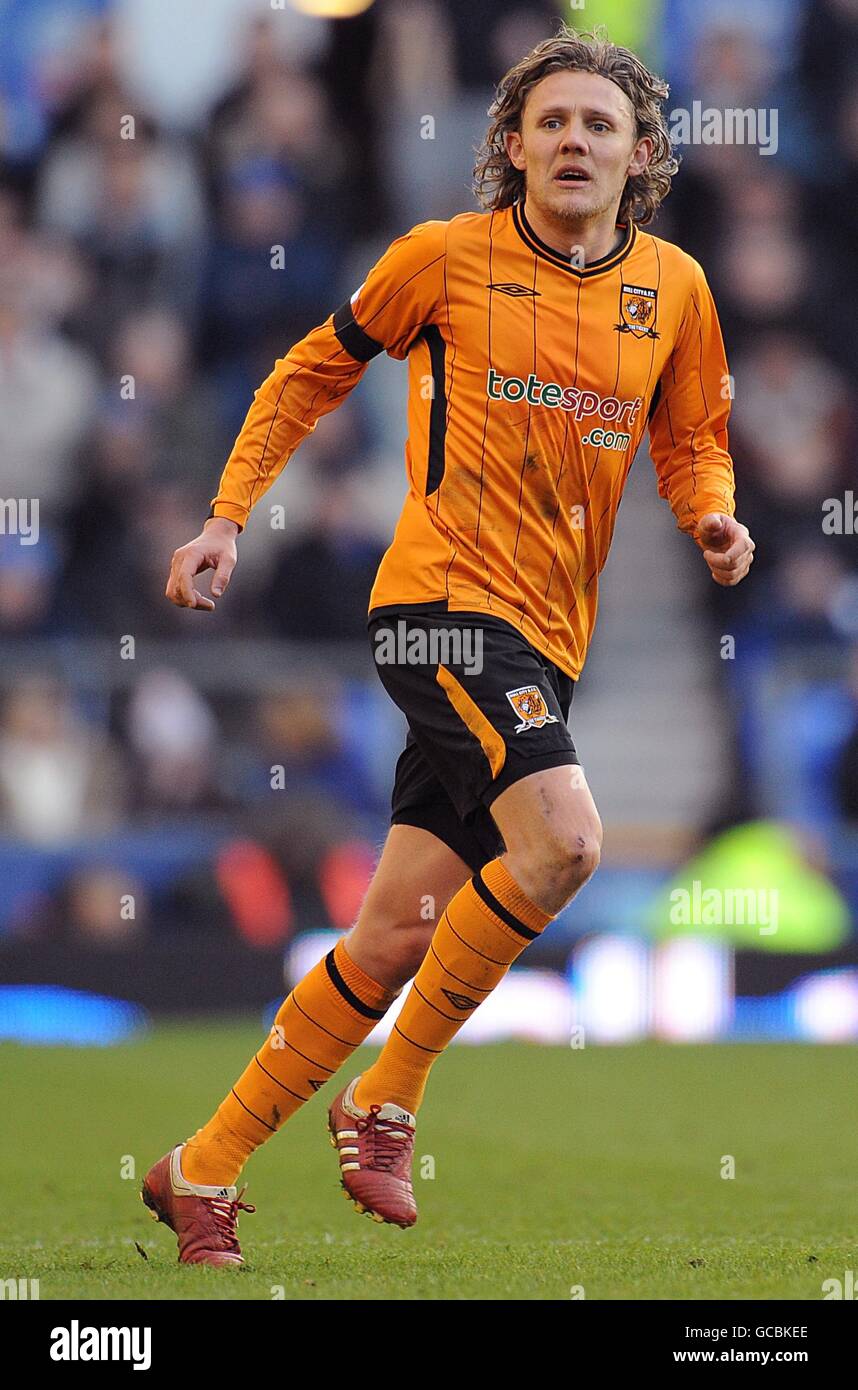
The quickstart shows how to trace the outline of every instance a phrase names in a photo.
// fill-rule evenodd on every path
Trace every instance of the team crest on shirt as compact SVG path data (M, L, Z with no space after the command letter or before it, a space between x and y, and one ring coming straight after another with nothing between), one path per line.
M529 685L505 693L516 715L522 722L517 725L514 732L518 733L530 728L542 728L545 724L558 722L555 716L549 713L544 697L536 685Z
M651 288L634 286L623 283L621 287L620 310L621 322L615 325L617 331L626 333L630 332L639 337L657 338L661 336L655 331L657 300L657 291Z

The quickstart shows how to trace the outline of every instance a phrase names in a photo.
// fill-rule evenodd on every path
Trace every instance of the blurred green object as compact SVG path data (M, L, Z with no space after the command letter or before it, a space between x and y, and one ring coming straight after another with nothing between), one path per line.
M833 884L806 861L798 836L785 825L761 820L734 827L720 835L686 865L673 881L658 891L645 925L656 938L686 933L713 935L745 949L804 952L822 952L838 948L850 933L850 919L846 902Z
M631 49L646 61L653 61L658 43L658 29L662 7L661 0L586 0L586 4L568 3L560 7L565 21L581 33L601 25L605 27L611 42Z

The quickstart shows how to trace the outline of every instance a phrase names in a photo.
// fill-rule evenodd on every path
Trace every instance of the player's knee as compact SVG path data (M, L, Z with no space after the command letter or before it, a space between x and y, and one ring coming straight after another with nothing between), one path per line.
M427 952L434 930L434 923L422 923L418 926L411 924L401 925L391 933L391 955L403 983L411 979L417 972Z
M536 847L531 847L520 877L529 888L534 899L548 911L558 912L569 902L594 874L600 862L601 834L598 830L547 837Z
M399 988L415 975L425 956L435 927L434 921L416 922L411 914L377 916L364 913L350 938L360 951L361 964L374 979L389 988Z
M601 837L594 833L587 834L579 833L562 842L555 850L553 858L553 869L555 877L571 898L594 874L600 863Z

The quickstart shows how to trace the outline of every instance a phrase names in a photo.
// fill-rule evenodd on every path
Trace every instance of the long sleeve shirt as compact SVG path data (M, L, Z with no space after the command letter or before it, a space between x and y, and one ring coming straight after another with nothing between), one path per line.
M230 518L241 527L305 436L359 381L373 356L383 351L408 363L407 497L391 544L381 562L370 600L370 613L430 607L435 611L489 613L510 623L561 669L576 679L585 660L596 617L599 575L609 553L618 507L633 459L647 428L661 496L669 502L680 529L692 536L706 512L734 513L734 480L726 429L730 403L728 370L714 303L701 267L681 249L628 224L615 251L581 269L538 238L520 204L497 212L468 213L419 225L393 242L349 300L287 352L258 390L212 501L212 514Z

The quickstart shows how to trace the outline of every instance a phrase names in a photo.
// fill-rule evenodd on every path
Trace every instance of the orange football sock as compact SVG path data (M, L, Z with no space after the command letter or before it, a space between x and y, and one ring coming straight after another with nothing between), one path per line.
M552 919L526 896L499 859L490 862L455 894L438 923L430 945L391 1033L377 1061L362 1075L354 1092L355 1103L364 1110L376 1103L394 1102L414 1114L421 1102L431 1066L470 1015L503 978L511 964Z
M232 1186L251 1153L281 1127L286 1120L328 1080L375 1027L397 995L372 980L350 958L341 942L296 985L279 1010L269 1036L208 1123L189 1139L181 1155L181 1170L188 1181L207 1185Z

